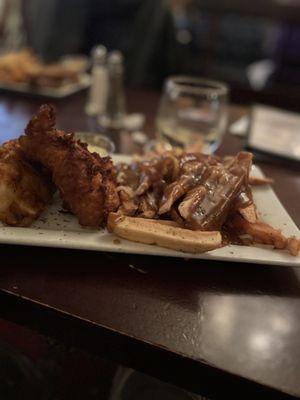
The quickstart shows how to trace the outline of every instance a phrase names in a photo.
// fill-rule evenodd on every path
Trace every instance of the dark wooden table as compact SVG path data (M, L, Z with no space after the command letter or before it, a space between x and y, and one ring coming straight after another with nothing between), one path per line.
M218 262L199 261L54 249L0 245L0 316L121 363L135 368L199 393L221 398L230 392L232 397L259 399L300 397L300 271L293 268ZM300 178L299 169L274 163L258 162L268 176L275 178L275 191L295 222L300 225L299 201L300 197ZM41 101L5 95L0 95L0 142L18 136ZM85 95L81 94L58 103L58 125L67 130L91 130L92 122L84 114ZM128 98L128 110L144 112L147 116L146 132L150 135L153 131L153 118L157 108L158 93L130 92ZM220 153L233 153L242 147L241 139L227 135ZM248 111L234 105L231 109L231 120Z

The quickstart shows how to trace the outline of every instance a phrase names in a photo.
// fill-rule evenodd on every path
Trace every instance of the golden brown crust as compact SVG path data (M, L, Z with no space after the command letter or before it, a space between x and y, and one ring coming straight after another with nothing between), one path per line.
M66 133L55 129L55 116L53 107L48 105L42 105L38 114L30 121L25 131L26 136L21 137L21 145L27 157L31 160L38 161L51 172L54 184L58 187L61 197L68 207L78 218L80 225L96 227L100 225L106 218L108 212L116 210L119 204L119 200L114 181L114 169L111 159L108 157L101 158L97 153L90 153L87 148L87 145L75 139L73 133Z
M41 213L52 197L53 187L45 175L40 171L32 167L25 159L20 148L18 140L14 140L4 144L0 149L0 221L6 224L14 226L29 226Z

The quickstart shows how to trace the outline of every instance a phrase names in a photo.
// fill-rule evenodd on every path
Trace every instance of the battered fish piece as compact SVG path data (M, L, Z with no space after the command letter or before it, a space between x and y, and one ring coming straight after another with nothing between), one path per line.
M8 225L25 227L30 225L36 219L37 219L51 198L53 191L53 187L45 175L40 171L34 168L26 161L20 147L18 140L12 140L0 147L0 221Z
M48 169L51 174L53 182L59 190L62 200L72 213L77 216L80 224L84 226L97 227L105 221L108 213L117 209L119 205L119 198L116 189L114 171L113 165L110 157L101 158L97 153L90 153L87 148L87 144L82 143L78 140L75 140L73 134L60 131L55 128L55 116L53 107L49 105L42 105L37 115L32 118L25 131L26 135L20 138L21 147L29 160L38 162Z

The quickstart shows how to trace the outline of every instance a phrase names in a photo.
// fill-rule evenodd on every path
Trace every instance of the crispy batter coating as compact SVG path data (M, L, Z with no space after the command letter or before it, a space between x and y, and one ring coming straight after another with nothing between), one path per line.
M14 226L28 226L38 217L52 197L53 188L50 182L42 172L32 167L25 159L20 148L18 140L12 140L0 147L0 221L6 224Z
M116 210L119 204L119 198L116 189L114 179L114 171L111 159L108 157L101 158L97 153L90 153L86 145L75 139L73 133L66 133L55 129L55 116L53 107L48 105L43 105L36 116L30 121L25 131L26 135L21 137L20 141L22 148L29 159L40 163L51 172L53 182L58 187L62 199L67 206L78 218L80 224L84 226L96 227L104 222L109 212Z

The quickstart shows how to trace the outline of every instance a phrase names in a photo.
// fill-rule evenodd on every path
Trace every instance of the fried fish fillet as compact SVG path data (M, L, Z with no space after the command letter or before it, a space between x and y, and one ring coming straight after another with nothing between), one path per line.
M42 105L37 115L32 118L25 131L26 135L20 138L21 147L29 160L35 161L41 163L51 174L53 182L59 190L62 200L69 210L78 217L79 223L84 226L98 227L105 221L109 212L116 210L119 205L119 197L116 189L113 164L109 156L102 158L96 153L90 153L87 148L87 145L75 139L73 134L60 131L55 128L55 116L53 107L48 105Z
M12 140L0 147L0 221L8 225L17 226L28 226L38 217L52 197L53 188L50 182L42 172L32 167L25 159L20 148L18 140Z

